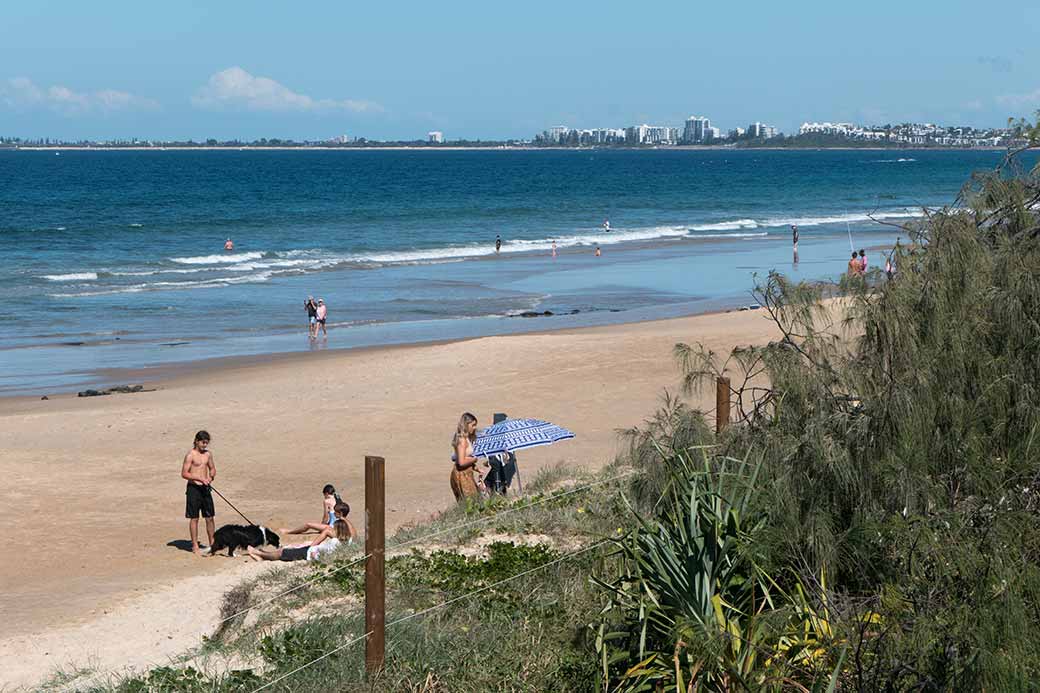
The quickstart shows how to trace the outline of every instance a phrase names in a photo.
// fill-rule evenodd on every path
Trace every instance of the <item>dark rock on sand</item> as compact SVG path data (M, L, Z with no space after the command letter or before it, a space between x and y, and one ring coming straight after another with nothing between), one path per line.
M547 310L543 312L535 311L525 311L515 315L515 317L530 318L536 317L551 316L555 314L551 311Z
M45 395L41 397L41 400L49 400L49 397Z
M105 396L115 393L126 393L149 392L155 389L147 390L141 385L119 385L108 389L100 390L89 389L78 393L79 397Z
M145 391L142 385L122 385L111 388L106 392L113 393L133 393Z
M87 397L102 396L110 394L106 389L101 391L92 389L88 389L83 391L78 392L78 397Z

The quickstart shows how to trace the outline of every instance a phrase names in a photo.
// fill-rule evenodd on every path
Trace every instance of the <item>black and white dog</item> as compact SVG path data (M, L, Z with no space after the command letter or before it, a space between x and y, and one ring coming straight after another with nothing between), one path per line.
M262 526L254 525L236 525L228 524L217 529L214 535L214 542L210 549L210 555L227 548L229 557L233 557L236 549L244 549L251 546L256 547L268 544L276 548L280 546L279 536L274 532Z

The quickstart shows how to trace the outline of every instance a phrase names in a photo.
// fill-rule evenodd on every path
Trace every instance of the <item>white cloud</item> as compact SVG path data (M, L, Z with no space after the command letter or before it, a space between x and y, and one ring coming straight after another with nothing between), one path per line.
M361 100L316 99L293 91L280 83L269 78L254 76L237 65L213 74L205 85L192 98L192 103L197 107L210 109L241 108L254 111L301 112L335 111L378 112L384 110L377 103Z
M1015 107L1030 106L1040 106L1040 87L1031 92L1019 94L1010 94L996 97L999 104Z
M109 113L128 110L158 108L158 103L153 100L128 93L109 89L93 92L77 92L65 86L55 85L48 87L41 87L24 77L17 77L0 84L0 103L14 109L35 108L43 108L68 115L91 112Z

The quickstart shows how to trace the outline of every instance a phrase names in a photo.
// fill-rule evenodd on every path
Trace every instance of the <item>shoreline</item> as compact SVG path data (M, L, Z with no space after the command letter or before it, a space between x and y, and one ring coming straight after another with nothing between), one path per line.
M743 147L732 145L681 145L590 147L541 147L510 145L466 146L378 146L356 147L311 145L289 146L209 146L205 145L167 146L112 146L43 145L0 147L0 151L204 151L396 151L571 151L579 152L600 151L825 151L912 151L921 152L958 151L1008 151L1007 147L980 146L976 147L950 146L925 147L913 146L803 146L795 147L765 146Z
M530 480L539 469L557 464L595 469L611 461L621 448L617 430L637 426L659 406L661 390L676 388L680 377L671 352L675 342L701 342L719 354L738 344L766 343L779 335L763 311L739 311L642 322L415 345L336 351L314 359L307 354L216 364L165 380L156 391L120 396L0 401L0 434L11 446L0 462L0 472L10 481L8 502L0 510L0 521L13 528L10 555L30 556L42 540L57 561L7 561L0 569L5 589L0 598L7 625L0 653L24 652L26 640L53 643L65 661L120 661L109 644L81 637L109 613L131 611L121 636L146 638L159 632L155 619L196 640L207 633L187 627L211 620L174 604L163 614L146 613L133 604L189 581L223 592L230 572L245 571L238 558L197 559L184 550L183 483L177 471L195 430L205 428L213 434L218 488L252 519L273 528L314 519L320 509L320 487L330 481L355 508L355 524L363 511L363 455L378 454L387 458L387 532L429 516L453 503L447 482L448 440L460 411L474 411L484 426L495 412L538 417L568 426L577 438L521 455L522 478ZM217 526L239 519L222 503L217 509ZM709 410L715 395L691 397L691 403ZM206 605L220 602L207 592ZM31 660L52 666L53 658Z
M34 393L0 393L0 415L10 408L11 403L36 401L45 396L51 401L67 398L77 398L79 391L129 384L140 384L146 387L161 387L163 382L223 368L236 368L297 360L304 362L333 358L346 352L364 353L381 349L400 349L422 346L434 346L494 337L547 334L614 326L631 325L656 321L726 313L741 310L745 304L737 304L735 298L719 298L622 311L590 311L583 314L500 318L520 328L451 338L438 337L398 342L334 346L330 344L316 349L307 348L285 349L280 342L274 351L223 356L206 356L151 365L114 368L101 367L90 370L82 382L50 387L43 385ZM579 319L591 320L593 324L542 325L539 321L555 318L563 318L573 322ZM280 340L301 334L277 332L266 335L268 339ZM95 348L103 345L66 346L74 349ZM620 316L631 312L629 319L609 319L611 315ZM146 347L159 348L162 342L145 342ZM334 336L337 331L353 329L349 326L330 329ZM43 347L16 347L21 348L54 348L62 345L47 345ZM666 312L664 316L651 315L654 310Z

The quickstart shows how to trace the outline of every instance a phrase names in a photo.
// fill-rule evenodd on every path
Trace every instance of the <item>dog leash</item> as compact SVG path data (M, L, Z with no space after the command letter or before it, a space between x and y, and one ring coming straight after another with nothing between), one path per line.
M225 497L214 487L210 484L210 489L218 495L222 499L249 524L252 525L256 525L248 518L233 504Z

